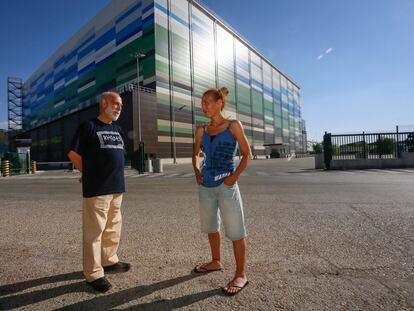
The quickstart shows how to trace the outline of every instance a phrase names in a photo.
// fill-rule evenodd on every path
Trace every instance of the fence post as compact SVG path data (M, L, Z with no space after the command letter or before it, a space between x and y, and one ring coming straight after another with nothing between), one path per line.
M381 136L382 135L378 134L377 145L379 158L381 159L382 157L382 147Z
M400 147L399 140L399 128L397 124L396 129L396 148L397 150L396 149L397 152L396 154L398 159L399 158L401 157Z
M363 130L363 155L364 159L367 158L366 149L365 133Z
M332 149L331 134L326 132L323 138L324 159L324 161L326 169L330 169L330 165L332 158Z

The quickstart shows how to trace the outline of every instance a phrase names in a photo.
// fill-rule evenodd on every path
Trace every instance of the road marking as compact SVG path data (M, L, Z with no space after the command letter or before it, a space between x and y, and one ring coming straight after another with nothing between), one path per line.
M182 173L171 173L173 174L165 175L164 178L171 178L179 175Z
M148 176L147 178L150 178L161 177L167 174L163 173L155 173L153 174Z
M131 176L128 177L132 178L144 177L148 176L148 173L143 173L145 174L139 174Z
M260 176L269 176L269 174L265 172L257 171L256 174Z
M179 177L183 177L182 178L194 176L194 173L189 173L185 174Z
M414 170L410 169L398 169L397 171L409 173L414 173Z

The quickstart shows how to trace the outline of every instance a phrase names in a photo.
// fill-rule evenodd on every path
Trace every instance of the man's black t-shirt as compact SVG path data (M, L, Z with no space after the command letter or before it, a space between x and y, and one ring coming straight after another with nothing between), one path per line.
M83 197L89 197L117 193L122 193L125 191L124 174L124 160L125 155L122 129L117 124L106 124L96 118L80 125L72 141L71 149L80 155L82 159L83 173L82 171Z

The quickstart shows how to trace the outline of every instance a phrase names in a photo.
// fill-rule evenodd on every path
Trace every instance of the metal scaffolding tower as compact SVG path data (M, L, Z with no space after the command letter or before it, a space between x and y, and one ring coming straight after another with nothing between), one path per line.
M8 131L17 131L22 129L22 118L23 98L23 94L22 90L23 86L23 82L22 79L13 77L8 77L7 81L8 99Z

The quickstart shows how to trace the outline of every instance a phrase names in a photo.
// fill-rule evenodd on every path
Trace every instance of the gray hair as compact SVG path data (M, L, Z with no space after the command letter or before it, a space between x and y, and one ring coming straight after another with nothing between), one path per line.
M103 93L102 93L100 97L99 106L100 114L102 111L102 101L104 100L108 103L109 98L111 98L113 96L117 96L121 97L119 93L112 91L107 91Z

